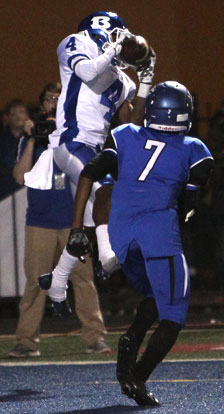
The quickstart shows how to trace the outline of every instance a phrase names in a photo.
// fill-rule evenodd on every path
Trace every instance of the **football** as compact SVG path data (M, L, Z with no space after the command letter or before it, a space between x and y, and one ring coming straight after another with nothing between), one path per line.
M146 58L147 58L149 51L149 46L147 40L143 37L139 35L133 35L130 37L126 37L123 42L122 47L120 54L120 57L123 62L129 65L132 65L137 66L142 63L143 63Z

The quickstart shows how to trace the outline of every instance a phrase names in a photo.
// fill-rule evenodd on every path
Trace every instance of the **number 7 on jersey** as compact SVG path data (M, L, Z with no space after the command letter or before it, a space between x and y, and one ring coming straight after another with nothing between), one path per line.
M149 174L156 162L159 156L163 150L166 145L165 143L148 139L146 142L144 149L149 150L151 150L153 146L155 149L153 153L151 154L150 158L145 167L141 173L138 178L138 181L145 181L145 180Z

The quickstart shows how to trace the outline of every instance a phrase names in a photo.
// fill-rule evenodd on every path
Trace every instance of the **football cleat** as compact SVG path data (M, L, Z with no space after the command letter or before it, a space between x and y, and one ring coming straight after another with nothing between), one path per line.
M121 382L121 385L122 393L126 395L130 398L134 399L136 403L140 406L149 406L153 407L158 406L160 405L159 400L154 397L152 393L148 393L144 383L143 381L138 381L134 380L132 381L125 381Z
M66 299L64 301L58 302L51 300L51 301L56 312L59 315L66 319L70 318L72 314L72 311Z
M53 277L52 273L47 273L45 274L41 274L43 275L39 276L38 281L39 287L44 290L49 290L51 286L52 280L52 275Z

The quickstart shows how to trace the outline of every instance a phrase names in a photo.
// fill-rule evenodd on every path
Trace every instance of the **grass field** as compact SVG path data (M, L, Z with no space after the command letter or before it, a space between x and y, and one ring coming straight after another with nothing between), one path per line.
M52 361L61 362L70 361L68 362L89 361L115 361L117 352L117 343L121 332L117 333L109 333L106 338L107 342L112 348L112 354L85 354L85 344L83 343L79 334L71 333L63 335L41 335L40 345L41 357L32 358L26 358L25 360L50 362ZM170 360L175 359L224 359L224 329L219 329L187 330L181 332L176 344L168 355L166 359ZM24 361L24 358L16 359L6 357L9 352L15 344L15 337L11 336L0 336L0 364L7 362L20 363ZM141 352L143 351L146 344L146 339L142 345ZM149 330L147 337L151 334Z

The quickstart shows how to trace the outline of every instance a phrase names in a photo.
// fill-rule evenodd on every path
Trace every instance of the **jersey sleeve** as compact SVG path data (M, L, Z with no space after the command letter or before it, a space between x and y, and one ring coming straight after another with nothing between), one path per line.
M205 144L200 140L198 139L194 139L191 144L190 166L190 168L194 167L196 165L206 159L213 159L213 158L209 150Z
M131 123L127 123L129 124L123 124L115 128L111 131L111 135L113 139L114 145L116 149L116 151L117 153L118 143L120 147L125 147L127 139L128 141L130 140L132 135L137 133L138 134L141 128L141 127L138 126Z
M83 59L90 59L96 56L95 52L94 45L91 46L85 37L77 34L72 34L63 40L58 47L57 52L60 65L64 67L68 67L72 71L75 64L79 61Z
M199 139L195 139L191 145L190 168L190 175L188 183L186 189L191 190L197 189L201 186L206 184L214 165L214 160L209 150L205 144L201 141Z

